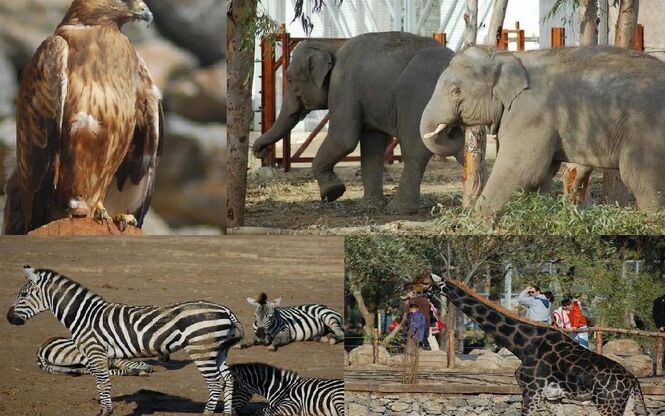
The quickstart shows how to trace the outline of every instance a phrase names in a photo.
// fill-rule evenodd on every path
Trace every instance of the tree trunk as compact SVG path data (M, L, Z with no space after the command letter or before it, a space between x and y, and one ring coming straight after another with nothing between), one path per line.
M589 46L598 44L598 9L597 0L580 0L580 46Z
M357 288L352 288L352 294L358 306L358 308L365 321L364 329L366 340L372 340L372 331L375 326L375 314L369 311L363 299L361 290Z
M484 166L487 139L486 134L486 130L484 126L474 126L466 129L465 134L464 168L463 185L463 206L468 208L479 197L483 189L486 178ZM478 0L467 0L466 8L464 16L465 25L464 38L464 47L476 45L477 30Z
M599 0L599 7L598 42L599 45L606 45L610 42L608 41L609 31L609 0Z
M504 21L507 7L508 3L508 0L494 0L493 8L487 34L485 39L484 44L493 46L497 46L497 38L499 29L503 26Z
M619 11L615 28L615 35L614 46L628 48L634 48L635 42L635 36L639 7L639 0L621 0L619 6ZM618 203L620 205L627 205L630 199L630 194L628 190L621 181L619 171L617 170L604 170L603 175L603 202L610 204Z
M227 143L227 169L228 189L227 212L228 226L235 227L244 225L246 192L247 186L247 170L249 143L249 136L253 114L251 107L251 86L254 68L253 62L254 44L254 36L244 36L247 28L256 17L257 7L257 0L232 0L231 6L228 17L228 59L227 66L228 70Z
M578 205L583 204L590 200L589 174L582 178L578 178L579 174L578 170L574 164L564 162L562 179L563 181L563 194L572 203ZM580 0L580 35L579 46L590 46L598 44L598 11L597 0ZM579 186L574 186L577 180L581 182Z

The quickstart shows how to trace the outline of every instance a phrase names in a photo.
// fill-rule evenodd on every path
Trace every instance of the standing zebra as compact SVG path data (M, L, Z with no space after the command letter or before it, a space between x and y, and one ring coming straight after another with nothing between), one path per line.
M276 415L327 416L344 416L344 380L328 379L305 378L292 371L281 369L262 363L232 364L229 368L234 377L235 382L233 407L235 411L242 409L254 394L262 396L268 400L269 406L263 409L260 414L266 416Z
M295 341L319 340L323 342L329 342L333 344L344 339L344 334L342 330L342 319L340 314L324 305L318 304L311 304L286 307L277 307L281 303L281 298L269 302L267 294L262 293L258 300L250 297L246 298L249 304L256 306L255 317L253 327L255 334L254 345L270 345L269 349L274 351L279 347ZM326 335L329 331L334 335L329 340Z
M51 374L58 374L79 375L90 374L90 370L87 366L88 361L84 355L79 352L72 338L64 337L53 337L42 344L37 353L37 363L41 370ZM109 360L109 375L135 376L147 374L153 372L153 366L143 362L116 358Z
M35 270L26 264L24 270L27 281L6 316L12 325L22 325L29 319L39 313L48 310L70 331L74 344L85 357L90 373L95 376L101 405L101 416L112 414L111 387L109 375L109 359L163 356L184 348L187 354L195 363L208 385L209 395L204 414L213 415L222 390L225 414L231 414L233 387L233 377L226 364L227 351L243 338L242 326L234 314L225 306L205 301L186 302L164 306L131 306L108 302L76 282L54 271L46 269Z

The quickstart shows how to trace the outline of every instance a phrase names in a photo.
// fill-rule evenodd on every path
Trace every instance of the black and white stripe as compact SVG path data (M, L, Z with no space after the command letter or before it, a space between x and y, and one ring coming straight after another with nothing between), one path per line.
M109 359L143 358L167 355L181 349L194 361L208 385L209 395L204 414L213 414L222 391L225 414L230 414L233 385L233 378L225 362L229 348L241 340L243 335L242 326L234 314L225 306L205 301L193 301L161 306L131 306L108 302L88 289L66 277L48 269L35 270L28 266L23 266L27 282L19 293L15 304L8 310L7 319L11 324L21 325L38 313L49 310L71 333L73 342L86 359L89 372L95 377L101 404L101 415L106 416L112 413Z
M79 352L71 338L65 337L52 337L41 345L37 353L37 363L41 370L51 374L59 374L78 375L91 374L87 366L88 362L87 358ZM153 366L144 362L117 358L109 360L109 375L135 376L147 374L153 372Z
M254 394L262 396L268 401L269 405L260 414L265 416L278 415L327 416L344 416L344 380L328 379L305 378L292 371L281 369L262 363L249 363L247 364L236 364L229 367L234 377L235 383L233 405L236 410L242 409Z
M275 350L280 346L296 341L316 340L335 343L344 339L341 314L324 305L318 304L311 304L286 307L278 307L281 301L281 297L271 302L263 292L258 299L247 297L248 303L256 306L255 317L253 327L255 334L254 344L270 345L269 349ZM330 338L326 334L331 334Z

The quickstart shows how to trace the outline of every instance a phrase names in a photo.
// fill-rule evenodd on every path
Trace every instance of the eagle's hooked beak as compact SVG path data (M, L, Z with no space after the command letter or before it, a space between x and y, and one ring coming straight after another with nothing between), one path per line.
M137 14L138 19L146 21L148 27L150 26L154 19L154 17L152 13L145 3L141 2L141 6L138 13Z

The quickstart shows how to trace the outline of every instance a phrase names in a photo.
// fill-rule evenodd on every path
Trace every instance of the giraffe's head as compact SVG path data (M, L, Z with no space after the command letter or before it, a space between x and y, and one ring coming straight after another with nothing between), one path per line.
M432 283L428 290L428 296L436 296L436 297L444 295L446 286L446 282L444 278L433 273L431 273L431 279Z
M15 304L9 308L7 315L7 319L11 325L23 325L30 318L48 309L48 300L44 288L44 283L47 276L43 271L38 270L36 271L28 265L24 265L23 267L26 280L25 284L19 292Z

